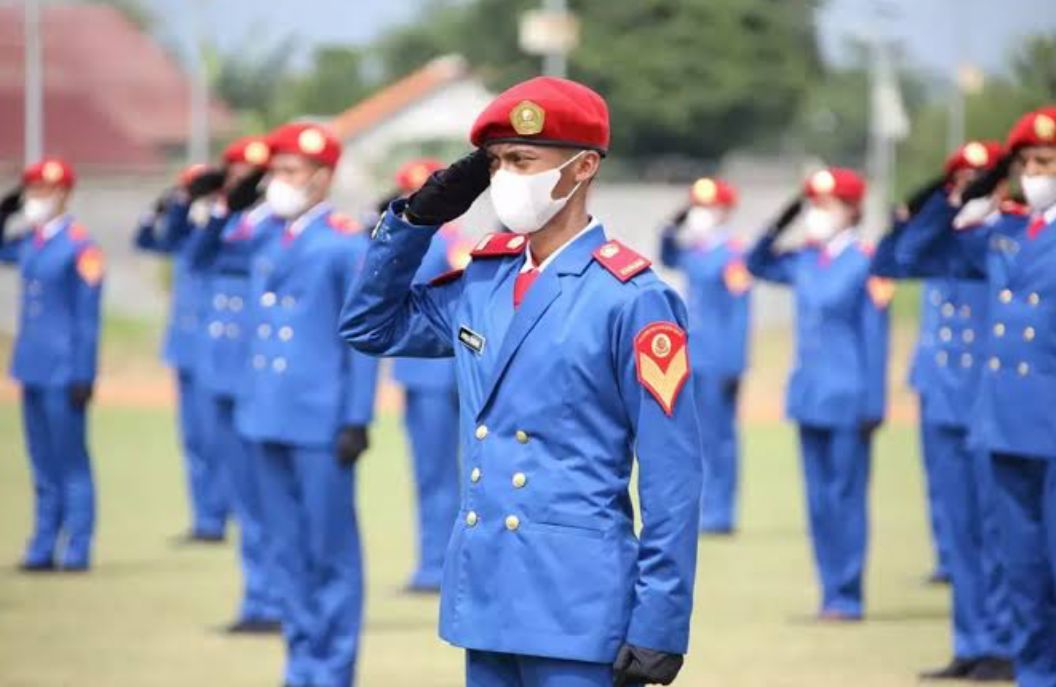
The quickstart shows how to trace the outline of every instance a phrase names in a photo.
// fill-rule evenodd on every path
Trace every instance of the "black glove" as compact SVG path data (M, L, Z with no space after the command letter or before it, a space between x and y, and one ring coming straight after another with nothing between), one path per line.
M723 393L731 403L736 403L739 394L740 386L740 377L731 377L724 380L722 388Z
M222 169L216 168L212 168L198 174L186 187L189 196L192 201L221 190L224 184L226 175Z
M771 227L769 234L774 237L779 235L792 223L802 210L804 202L804 197L800 194L787 203Z
M683 664L683 655L670 654L625 644L621 648L614 664L614 687L636 684L646 685L653 684L669 685L674 681Z
M69 400L72 407L78 410L83 410L87 406L93 395L93 386L89 383L74 383L69 388Z
M376 207L378 214L384 214L393 201L403 196L397 192L392 192L379 201Z
M13 215L21 210L23 202L23 188L19 186L9 192L0 199L0 215L5 216Z
M689 213L692 208L692 204L686 204L678 210L676 214L672 216L672 218L670 222L671 226L680 227L685 221Z
M994 167L982 173L965 188L960 199L962 205L973 199L991 195L1001 181L1007 178L1015 156L1011 154L1005 154Z
M438 226L451 221L463 215L490 184L490 173L488 156L485 149L481 148L457 161L445 169L434 172L422 187L410 196L404 213L407 220L412 224L426 226Z
M908 215L907 219L911 218L920 212L926 202L939 190L944 187L947 182L946 176L942 176L928 182L928 183L914 191L905 202L905 208Z
M864 442L870 440L872 436L882 423L882 420L878 419L869 419L867 420L863 420L859 425L859 432Z
M369 440L366 427L360 426L344 426L339 430L336 441L335 454L339 463L345 467L350 467L355 464L361 454L369 448Z
M229 190L226 198L228 211L239 212L253 206L258 202L262 195L261 183L267 171L261 168L250 173Z

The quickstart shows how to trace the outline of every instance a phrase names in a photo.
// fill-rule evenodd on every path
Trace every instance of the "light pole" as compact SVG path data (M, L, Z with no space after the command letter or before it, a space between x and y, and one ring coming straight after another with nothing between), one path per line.
M545 76L567 77L567 56L577 46L579 39L579 24L575 16L568 11L566 0L543 0L543 6L539 9L525 12L520 19L519 34L520 47L525 53L542 56L542 71Z
M41 28L41 18L39 0L24 0L24 158L27 165L39 160L43 155L44 126L43 117L43 72Z
M188 164L207 162L209 157L210 129L208 113L209 91L207 66L204 56L204 33L203 28L204 0L194 0L192 7L191 28L189 46L189 65L190 69L189 82L189 131L186 155Z
M554 51L548 53L543 56L543 74L563 78L567 76L567 53L564 51ZM567 4L566 0L544 0L544 10L554 16L558 16L567 15Z

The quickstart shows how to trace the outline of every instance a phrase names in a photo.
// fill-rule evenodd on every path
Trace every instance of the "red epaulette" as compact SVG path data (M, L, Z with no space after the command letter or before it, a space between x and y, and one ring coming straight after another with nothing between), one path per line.
M71 240L77 242L81 242L89 240L89 235L87 229L81 224L74 222L69 226L68 235Z
M362 231L362 225L351 217L342 213L330 213L327 221L330 227L337 232L343 234L354 234Z
M858 246L864 255L871 258L875 255L876 251L876 245L869 241L862 240L858 242Z
M527 239L522 235L511 233L494 233L483 238L469 254L474 258L481 258L504 257L522 254L527 246Z
M743 239L739 237L730 237L726 243L728 249L735 253L745 253L746 245Z
M455 281L461 277L465 270L463 269L455 269L444 273L430 280L429 286L441 286Z
M1029 215L1030 211L1028 207L1013 200L1005 200L1000 203L999 208L1000 212L1004 214L1023 216Z
M651 266L651 261L615 240L610 240L594 251L593 255L596 260L622 282L626 282L647 269Z

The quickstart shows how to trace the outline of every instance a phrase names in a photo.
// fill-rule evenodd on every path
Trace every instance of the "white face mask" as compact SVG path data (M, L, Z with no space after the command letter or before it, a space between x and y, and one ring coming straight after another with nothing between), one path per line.
M807 211L804 217L807 238L812 242L824 243L833 238L841 229L841 219L838 214L832 211L812 206Z
M306 189L294 186L282 180L273 179L269 183L266 190L266 202L273 212L278 216L285 219L293 218L301 214L308 209L309 197Z
M209 220L212 210L212 201L205 198L201 198L192 202L188 212L188 217L193 225L199 227L204 227Z
M1042 175L1023 175L1020 179L1020 185L1028 204L1036 212L1043 212L1056 204L1056 176Z
M687 239L691 242L699 242L709 237L721 224L721 213L712 208L696 206L690 209L686 217L686 229Z
M586 152L582 151L558 167L539 173L527 175L516 174L500 168L491 178L490 193L494 208L500 222L512 231L521 234L534 233L547 224L566 204L583 182L578 183L564 198L556 199L552 198L552 193L560 179L562 170Z
M54 196L41 197L27 198L24 203L22 210L23 215L28 223L35 226L45 224L56 216L58 209L58 199L55 195Z

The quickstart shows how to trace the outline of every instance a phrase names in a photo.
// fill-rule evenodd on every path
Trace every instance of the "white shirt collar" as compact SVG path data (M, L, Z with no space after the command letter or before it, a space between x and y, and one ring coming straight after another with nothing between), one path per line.
M525 251L525 261L520 271L525 272L536 269L541 273L550 265L563 250L600 224L597 219L591 217L586 227L560 246L536 267L534 264L534 259L531 252L530 243L528 247Z
M1042 213L1042 217L1046 225L1053 223L1056 219L1056 203Z
M291 235L295 237L299 236L314 220L332 209L330 202L326 200L319 203L308 210L299 217L288 224L286 231Z
M69 215L67 214L63 214L50 220L40 227L40 233L45 241L49 240L59 233L66 225Z
M839 233L824 245L824 253L830 258L836 258L848 247L857 241L858 237L858 233L856 228L852 228Z

